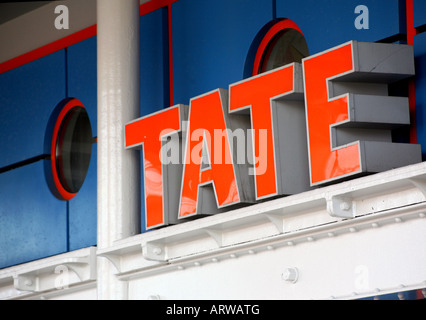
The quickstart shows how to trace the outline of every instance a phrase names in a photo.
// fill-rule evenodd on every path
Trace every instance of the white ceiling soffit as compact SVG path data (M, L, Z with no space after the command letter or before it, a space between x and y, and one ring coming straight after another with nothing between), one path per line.
M71 0L66 1L47 1L25 2L21 4L11 3L5 3L0 5L0 43L0 63L4 62L48 44L81 30L96 24L96 0ZM69 16L69 29L55 29L55 20L59 14L55 13L55 8L59 5L67 5Z

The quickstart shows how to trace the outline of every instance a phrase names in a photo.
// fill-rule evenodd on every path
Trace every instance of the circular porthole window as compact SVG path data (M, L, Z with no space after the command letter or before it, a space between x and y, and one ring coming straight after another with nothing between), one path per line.
M295 62L300 63L304 57L309 56L309 50L304 35L298 26L292 21L288 19L279 19L268 23L259 33L256 37L250 49L245 69L245 77L252 76Z
M92 130L88 114L82 103L77 99L73 98L69 98L60 103L55 114L56 118L51 136L50 149L50 171L53 182L51 189L54 188L54 194L59 198L63 200L70 200L75 196L82 186L88 172L91 156L93 139L92 134Z

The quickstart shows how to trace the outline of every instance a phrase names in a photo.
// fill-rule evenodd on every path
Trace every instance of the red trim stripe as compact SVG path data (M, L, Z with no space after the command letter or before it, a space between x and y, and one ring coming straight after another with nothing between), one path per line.
M410 143L415 144L417 143L417 139L416 116L416 98L415 81L413 78L409 83L409 101L410 121L411 125L410 126ZM407 39L407 45L414 45L414 37L417 33L417 31L414 27L414 9L413 0L406 0L406 19L407 27L406 25Z
M1 74L30 62L34 61L50 54L87 39L97 34L97 26L96 24L65 37L16 57L2 63L0 63L0 74ZM144 15L166 6L171 6L171 4L179 0L152 0L140 5L140 16Z
M294 29L298 31L303 34L303 33L296 23L289 19L283 19L275 24L271 27L262 40L260 44L256 53L254 62L253 67L252 76L259 74L259 70L262 59L268 45L271 40L276 34L282 30L287 29Z
M55 52L82 41L96 35L97 31L97 24L89 27L70 35L34 50L11 59L0 64L0 74L21 66L25 64L36 60Z
M171 4L178 1L179 0L152 0L140 5L140 14L141 16L147 14L156 10L164 7L171 6Z
M57 157L56 152L56 148L57 142L59 138L59 132L63 121L66 116L70 110L76 107L85 107L77 98L73 98L68 101L60 112L56 121L54 128L52 137L50 159L51 157L51 167L53 178L56 188L63 200L70 200L78 193L72 193L67 191L64 187L59 177L58 170L56 163Z
M65 48L77 43L85 40L97 34L97 26L96 24L75 33L36 49L11 59L0 64L0 74L4 73L11 70ZM168 24L169 68L169 85L170 107L174 104L173 99L174 95L173 86L173 58L172 19L172 4L179 0L151 0L139 6L140 8L140 17L163 7L167 7L168 11Z
M406 11L407 31L407 44L412 45L414 44L414 37L417 33L417 31L415 27L414 26L414 11L413 0L406 0Z

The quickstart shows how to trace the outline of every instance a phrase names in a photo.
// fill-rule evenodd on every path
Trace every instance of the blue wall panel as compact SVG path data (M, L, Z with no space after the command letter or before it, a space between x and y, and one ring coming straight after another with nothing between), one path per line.
M44 160L9 171L0 174L0 267L21 263L51 255L67 251L66 203L56 199L49 190L46 181L44 169ZM29 63L0 75L0 146L1 152L0 163L1 167L42 155L45 151L44 141L48 120L55 107L65 96L66 89L65 72L66 58L65 51L61 50L33 62Z
M422 33L422 34L415 36L414 41L415 61L416 67L416 105L417 137L418 143L422 145L423 158L426 159L426 33Z
M414 27L418 27L426 24L426 1L424 0L413 0L414 14Z
M86 107L92 127L93 136L97 136L97 37L92 37L67 48L68 74L68 95L79 99ZM80 190L76 196L69 201L69 250L74 250L90 246L96 245L97 241L97 143L92 144L92 154L88 172L85 180Z
M79 192L74 198L69 201L69 249L70 251L86 247L97 245L97 164L97 145L93 143L92 154L88 173L84 182Z
M0 168L24 160L43 154L44 150L44 138L47 123L51 113L55 107L65 96L65 52L62 50L30 63L0 75L0 148L1 152L0 161Z
M67 48L68 76L68 96L77 98L84 104L88 112L92 127L93 135L97 136L97 37L95 36L73 45Z
M399 33L399 25L398 0L367 0L363 1L355 0L303 0L299 1L277 0L277 17L288 18L294 21L301 29L305 36L311 54L314 54L351 40L366 41L374 42ZM367 6L369 10L369 29L356 30L354 22L358 15L354 12L356 7L361 4Z
M140 86L141 106L141 117L169 106L168 54L168 44L167 9L160 9L145 15L140 18L140 62L141 82Z
M189 104L189 99L220 87L225 88L230 84L243 79L244 65L251 43L260 29L273 18L273 0L221 0L211 1L189 0L181 0L173 4L173 29L174 81L175 103Z
M66 202L56 200L52 195L46 184L44 172L43 161L39 162L17 169L0 174L0 268L33 260L65 252L67 248L67 227Z

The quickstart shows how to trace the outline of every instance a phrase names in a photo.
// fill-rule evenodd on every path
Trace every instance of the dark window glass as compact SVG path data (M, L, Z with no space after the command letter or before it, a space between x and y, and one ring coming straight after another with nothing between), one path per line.
M81 107L73 107L66 115L60 127L56 147L56 165L59 179L64 189L71 193L75 193L79 191L85 179L89 166L91 156L93 139L92 136L92 131L88 115L85 108Z
M278 32L272 39L267 46L263 55L262 58L259 69L259 73L265 72L284 65L295 62L299 62L300 63L303 58L308 56L309 54L308 46L304 37L300 32L294 29L285 29Z

